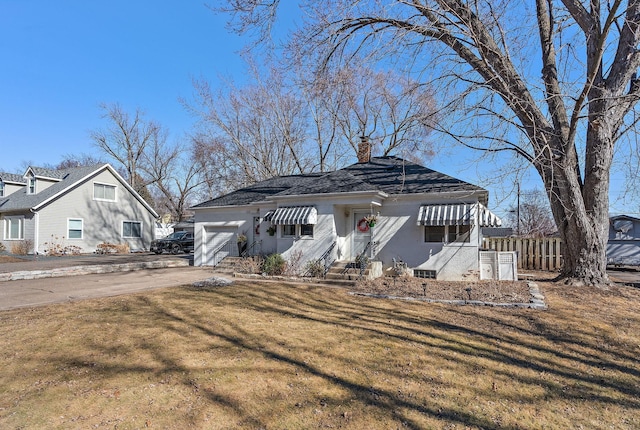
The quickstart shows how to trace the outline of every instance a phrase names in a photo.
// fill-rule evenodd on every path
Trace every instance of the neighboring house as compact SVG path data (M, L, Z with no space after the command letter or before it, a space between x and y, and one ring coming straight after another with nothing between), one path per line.
M607 247L607 257L609 264L620 265L629 265L640 266L640 219L624 215L610 217L609 230L609 237Z
M500 226L501 220L487 209L488 192L482 188L396 157L365 158L360 162L335 172L275 177L195 206L195 265L211 265L219 261L218 251L227 240L234 244L238 235L245 234L262 254L279 253L286 259L296 259L303 267L307 262L321 258L327 252L331 261L352 261L363 253L373 260L381 261L384 270L389 270L400 260L414 271L415 276L458 279L468 275L477 276L479 269L480 227ZM366 221L372 215L378 218L373 228ZM228 253L235 254L231 246Z
M26 182L25 178L19 175L6 173L0 173L0 199L1 199L13 193L22 189L26 186Z
M53 244L76 247L84 253L94 252L98 244L105 243L120 244L127 243L132 251L148 250L154 235L156 213L126 182L109 164L58 170L29 167L23 176L0 173L0 188L3 192L0 198L0 222L2 229L0 240L9 251L17 241L28 241L36 253L43 253Z
M193 233L194 229L194 223L193 219L189 219L187 220L181 221L177 223L173 226L174 231L185 231Z
M194 228L194 224L193 219L190 219L176 223L167 223L156 221L155 228L155 238L159 239L167 236L174 232L183 231L187 231L193 233Z
M507 227L483 227L481 232L483 237L500 238L511 237L514 235L513 228Z

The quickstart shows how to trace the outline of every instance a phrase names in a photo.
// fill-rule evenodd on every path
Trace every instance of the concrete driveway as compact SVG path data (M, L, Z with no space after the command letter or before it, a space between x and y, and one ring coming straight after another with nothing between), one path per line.
M640 287L640 271L636 267L632 268L625 268L609 269L607 272L611 280L615 282L631 285L636 287Z
M186 266L178 267L97 274L74 276L0 282L0 310L6 310L10 309L68 302L86 299L134 293L159 288L171 287L190 284L213 276L211 268Z

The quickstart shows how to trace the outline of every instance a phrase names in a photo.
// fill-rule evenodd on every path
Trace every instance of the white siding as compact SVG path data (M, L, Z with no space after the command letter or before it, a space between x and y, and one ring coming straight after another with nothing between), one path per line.
M203 252L207 241L212 242L211 232L227 224L238 233L248 234L250 244L255 239L262 239L262 254L279 253L287 260L298 259L301 270L310 261L319 258L335 240L334 258L338 260L349 260L353 258L354 229L356 213L380 213L379 221L371 230L371 241L376 242L374 259L382 262L384 269L391 269L394 259L405 261L409 268L436 271L438 279L460 279L464 276L478 276L479 264L479 228L473 225L469 242L446 244L424 242L424 227L417 225L420 204L460 203L453 200L447 200L443 194L425 195L415 195L390 196L383 200L377 197L355 198L345 195L302 198L293 201L280 202L278 206L312 205L317 209L318 221L314 228L313 237L282 237L280 227L274 237L266 232L271 223L262 221L258 227L260 234L256 235L253 229L254 217L263 218L267 211L275 209L275 204L271 207L264 206L259 208L255 206L197 209L195 217L195 265L203 265L207 259Z
M36 178L36 194L41 192L45 190L51 186L59 182L60 181L54 181L40 178Z
M217 244L221 239L215 237L215 232L219 232L223 235L228 236L230 232L235 237L239 234L243 234L247 235L249 244L253 242L255 235L252 230L253 216L257 215L255 207L251 209L243 208L239 209L219 208L195 210L194 221L194 265L200 266L212 263L208 261L212 256L207 254L212 251L213 244Z
M128 243L132 251L149 249L150 243L154 238L155 226L155 218L109 171L105 170L46 206L39 211L39 252L44 252L46 247L45 243L57 243L63 246L79 246L83 253L94 252L98 244L106 242L117 244ZM93 200L93 182L95 182L117 185L117 200L113 202ZM122 221L141 221L142 237L138 239L122 237ZM68 218L78 218L83 219L83 239L68 239L67 222Z
M9 183L5 183L4 186L4 197L6 197L18 191L23 190L24 190L26 186L24 185L18 185Z

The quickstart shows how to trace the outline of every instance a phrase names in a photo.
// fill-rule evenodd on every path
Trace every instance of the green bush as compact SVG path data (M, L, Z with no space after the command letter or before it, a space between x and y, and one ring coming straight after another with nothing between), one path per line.
M279 254L271 254L267 256L263 264L263 272L270 276L277 275L282 275L286 268L286 262L283 257Z

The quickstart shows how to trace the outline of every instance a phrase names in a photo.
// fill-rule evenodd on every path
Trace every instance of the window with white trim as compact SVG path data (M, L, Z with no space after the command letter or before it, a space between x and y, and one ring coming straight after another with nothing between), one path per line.
M107 184L99 183L94 183L94 200L109 201L116 201L116 186Z
M469 243L470 239L471 225L449 225L447 226L425 226L424 233L424 241L428 243L450 243L454 242L459 243Z
M282 237L313 237L314 225L312 224L298 224L294 225L281 225L281 233Z
M83 219L68 219L68 230L67 239L83 239Z
M142 238L142 223L138 221L123 221L122 237L127 238Z
M4 240L24 240L24 217L5 217L4 222L5 227L4 232Z
M36 178L32 175L31 174L28 178L28 188L27 193L30 194L35 194L36 192Z

